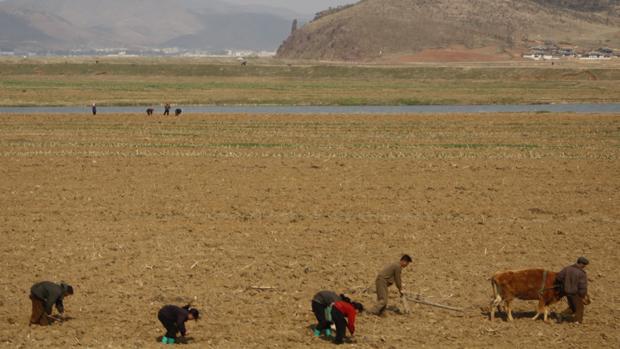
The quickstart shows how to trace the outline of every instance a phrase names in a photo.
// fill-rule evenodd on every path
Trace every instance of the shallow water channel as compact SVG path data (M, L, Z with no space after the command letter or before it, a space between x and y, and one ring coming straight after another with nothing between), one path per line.
M547 104L525 105L423 105L401 106L267 106L263 105L249 106L184 106L172 107L171 115L176 108L181 108L183 113L216 114L406 114L429 113L528 113L535 112L596 113L620 113L620 103L613 103L609 104ZM73 107L0 107L0 113L25 114L39 113L62 114L91 114L91 107ZM146 106L131 106L113 107L97 106L97 114L140 113L146 113ZM162 115L163 107L156 107L154 115Z

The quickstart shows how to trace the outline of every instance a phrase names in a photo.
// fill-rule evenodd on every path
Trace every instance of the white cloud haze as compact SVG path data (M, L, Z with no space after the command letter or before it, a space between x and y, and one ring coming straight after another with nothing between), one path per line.
M228 3L241 4L266 5L270 6L286 8L305 14L313 14L317 12L328 8L346 4L356 3L359 0L220 0Z
M347 4L355 3L359 0L217 0L219 1L232 4L259 5L265 5L279 8L283 8L292 10L302 14L310 15L330 7L334 7ZM209 2L211 0L204 0L205 2ZM0 0L2 2L6 0Z

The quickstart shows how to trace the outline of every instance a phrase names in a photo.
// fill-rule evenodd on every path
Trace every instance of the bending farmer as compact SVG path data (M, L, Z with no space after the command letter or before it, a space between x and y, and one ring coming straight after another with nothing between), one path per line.
M317 324L314 329L314 335L318 337L324 329L326 336L331 336L331 322L327 321L326 316L325 310L331 305L336 302L342 300L342 297L337 295L335 292L323 290L315 294L312 300L312 310L317 320Z
M73 287L65 283L56 284L48 281L45 281L34 284L31 288L30 298L32 302L32 311L30 321L30 325L37 324L44 326L49 325L55 318L52 317L52 309L55 304L59 314L63 315L64 311L63 298L74 294Z
M186 336L188 332L185 326L185 322L189 320L199 320L199 312L198 310L187 305L183 307L179 307L174 305L166 305L159 310L158 314L158 318L166 330L166 332L162 339L162 344L174 344L177 340L177 334L180 333L182 337Z
M345 296L343 300L335 302L326 309L326 321L335 323L336 329L336 336L334 340L334 344L343 344L347 327L351 335L353 336L355 332L355 320L358 312L362 312L364 308L362 303L352 302L347 298Z

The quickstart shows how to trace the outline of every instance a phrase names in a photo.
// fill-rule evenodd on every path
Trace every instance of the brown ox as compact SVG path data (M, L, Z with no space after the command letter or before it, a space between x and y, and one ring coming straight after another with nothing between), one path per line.
M494 321L496 308L498 309L502 302L505 302L507 316L509 321L513 321L511 303L515 298L523 300L538 300L537 312L533 319L534 321L544 312L544 322L548 321L549 306L559 301L562 297L558 289L554 288L554 284L557 273L540 269L527 269L525 270L497 272L491 279L494 295L494 299L491 304L490 313L490 319Z

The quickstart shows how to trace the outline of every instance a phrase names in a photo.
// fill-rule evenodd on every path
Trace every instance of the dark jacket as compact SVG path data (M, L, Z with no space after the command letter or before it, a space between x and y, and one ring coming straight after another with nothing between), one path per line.
M572 265L563 269L556 277L556 284L560 286L564 294L569 295L578 295L584 298L587 294L587 275L585 271L576 265Z
M182 336L185 336L186 332L185 322L188 320L189 311L187 309L183 308L173 305L166 305L159 310L158 316L160 320L164 320L171 323L176 323L178 329Z
M330 291L324 291L321 291L314 295L312 301L327 306L333 303L341 300L340 296L338 295L334 292Z
M45 310L48 315L51 315L53 305L55 304L57 309L60 314L64 312L63 298L68 286L65 284L56 284L48 281L44 281L33 285L31 289L31 295L43 301Z

